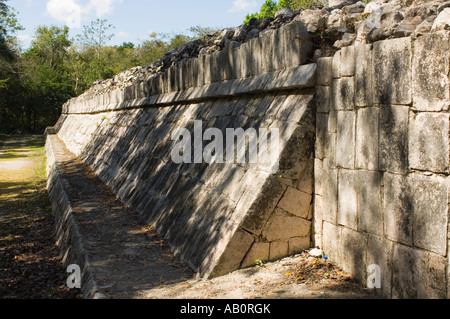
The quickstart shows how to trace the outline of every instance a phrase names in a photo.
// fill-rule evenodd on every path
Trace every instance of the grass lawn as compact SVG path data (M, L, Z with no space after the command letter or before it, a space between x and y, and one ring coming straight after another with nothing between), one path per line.
M35 298L39 299L72 298L76 296L75 291L70 291L64 286L67 275L60 262L59 253L55 245L51 208L46 187L46 165L44 153L44 143L41 136L32 136L16 135L12 136L0 135L0 298L23 299Z

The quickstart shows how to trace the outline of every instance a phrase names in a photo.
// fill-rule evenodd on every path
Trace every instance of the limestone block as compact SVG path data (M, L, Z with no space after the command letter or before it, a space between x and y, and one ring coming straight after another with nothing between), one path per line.
M281 28L282 32L282 42L285 46L283 67L287 68L294 67L304 64L312 54L313 46L311 38L305 26L299 21L294 21L286 25Z
M289 246L289 255L292 255L300 253L311 248L311 241L310 237L296 237L290 239L288 244Z
M325 86L330 86L333 78L332 69L333 58L331 57L324 57L326 58L322 58L318 59L317 63L318 75L318 85Z
M362 171L357 171L357 183L358 191L357 196L358 218L358 229L369 233L384 236L383 225L383 219L381 203L382 203L381 190L381 184L382 178L381 173L377 172Z
M357 206L358 200L357 193L358 187L357 172L355 171L339 169L338 194L338 216L337 220L338 224L346 226L351 228L357 230L358 213Z
M323 220L330 222L337 225L337 211L338 193L337 170L329 168L326 161L315 160L315 193L322 195L322 216Z
M324 221L323 226L323 250L325 254L329 257L330 261L336 264L341 262L342 255L343 251L341 244L341 235L342 227L334 225L334 224Z
M284 68L284 64L283 62L285 55L285 45L283 45L282 38L282 30L283 29L279 28L273 31L272 44L272 50L271 48L272 55L272 59L271 57L273 70L274 71L280 70Z
M332 77L333 79L340 78L341 76L340 72L341 70L341 66L340 68L341 62L341 51L339 51L335 53L335 54L332 61Z
M321 112L326 113L330 111L331 99L331 88L328 86L317 86L317 112Z
M378 135L379 137L379 108L372 108L359 109L357 115L356 140L356 167L358 168L370 170L377 170L379 166L378 164L379 158L378 150L379 146Z
M252 64L251 67L253 76L254 75L260 75L263 73L262 70L262 59L263 59L261 46L261 42L259 38L259 37L255 38L254 38L249 41L250 49L252 53L252 61L251 59Z
M253 54L251 50L252 49L251 44L250 42L244 42L239 48L239 58L241 61L241 78L246 78L255 75L253 72Z
M231 239L226 248L224 253L220 258L212 273L212 277L224 275L234 270L239 268L242 261L252 245L254 241L254 237L250 234L238 228Z
M211 83L212 83L212 72L214 72L212 68L211 59L212 61L212 56L210 55L204 55L202 56L203 64L202 62L203 68L203 72L204 78L203 76L204 81L203 85L207 85Z
M291 187L288 187L285 193L277 206L285 211L302 218L307 219L311 204L312 200L312 196Z
M446 255L447 249L448 197L448 187L444 178L433 176L425 176L418 174L414 174L411 181L411 202L414 216L413 223L413 245L420 247L444 256Z
M413 213L413 199L411 196L410 184L407 178L408 177L386 173L385 172L383 181L384 185L383 211L384 213L384 224L385 234L389 239L412 246L412 235L414 218Z
M395 245L393 252L393 273L392 298L404 299L408 298L431 299L441 299L446 298L445 290L441 290L445 285L445 258L417 249L401 245Z
M269 73L274 71L274 70L272 62L272 50L273 36L274 32L265 32L267 33L260 34L259 40L261 48L261 56L262 54L261 63L262 63L261 68L261 72L264 73Z
M341 112L337 112L337 126L336 149L336 165L340 167L354 169L355 156L354 151L355 153L355 123L356 117L354 112L350 111L343 111Z
M418 38L414 43L414 55L412 75L413 97L413 109L421 111L440 111L449 107L450 103L450 96L448 72L449 68L449 57L450 45L448 33L437 32L428 34Z
M372 235L368 235L368 242L366 252L366 267L369 267L371 265L376 265L380 267L380 280L382 295L383 297L388 298L390 297L392 276L392 259L393 243L385 238Z
M277 208L274 213L270 218L263 230L262 233L263 238L269 242L278 241L282 241L286 242L290 239L294 237L306 237L310 236L311 232L311 227L312 225L310 221L300 218L291 215L278 208Z
M366 280L367 270L365 263L367 251L367 243L368 239L366 234L344 227L342 228L340 245L341 253L340 266L344 272L348 273L355 279L361 283L365 283Z
M374 43L373 50L374 103L383 104L401 104L405 105L410 104L412 100L411 77L411 65L412 61L411 50L411 37L402 38L380 41Z
M246 218L242 223L241 227L257 235L260 234L267 221L286 189L286 186L281 183L276 176L272 176L268 177L260 172L256 173L246 174L247 182L250 182L249 178L254 180L258 177L255 174L266 177L264 184L259 191L255 199L250 203L251 205L246 212ZM255 190L248 188L248 192L255 197ZM239 202L246 202L245 193ZM237 209L239 208L239 203L238 204Z
M287 89L292 88L302 88L315 87L317 82L317 71L316 64L307 64L294 68L290 70L290 74L285 78L282 87Z
M355 46L355 56L356 61L355 72L355 105L363 107L366 106L371 106L373 101L372 82L373 82L372 65L372 51L370 45L359 44Z
M408 125L409 111L407 106L396 106L382 105L380 112L380 127L379 164L381 169L393 172L406 172L408 169Z
M242 262L241 267L242 268L252 267L257 265L257 261L268 261L269 259L269 255L270 245L269 243L259 242L255 242L252 246L250 250L247 254Z
M449 115L436 113L419 113L416 115L412 113L410 120L409 133L409 160L411 168L444 173L448 171L449 165Z
M322 114L318 113L316 119L317 130L316 131L316 143L315 152L316 158L321 159L328 157L329 141L329 136L330 138L328 126L329 122L328 120L329 116L326 114Z
M231 48L230 45L230 41L226 41L226 44L224 48L218 53L217 58L217 65L220 71L219 77L219 81L224 81L231 80L232 78L232 67L230 59L230 52Z
M341 110L354 110L354 95L355 97L354 88L354 81L353 77L344 77L346 78L334 79L332 85L332 109L336 111Z
M355 74L355 47L353 46L349 46L347 47L343 47L341 50L341 56L340 75L343 77L347 77L356 75ZM360 63L360 61L357 62Z
M276 242L271 242L270 245L269 260L272 261L278 260L289 255L289 244L286 242L278 241L274 241Z

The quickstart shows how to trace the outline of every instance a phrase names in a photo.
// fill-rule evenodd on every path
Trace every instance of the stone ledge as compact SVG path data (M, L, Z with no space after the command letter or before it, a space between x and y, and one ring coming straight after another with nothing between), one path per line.
M94 273L91 266L85 249L83 243L83 239L80 234L78 226L73 216L72 204L67 193L67 184L58 166L57 159L57 155L54 148L54 140L57 136L50 133L46 137L46 142L45 151L47 158L47 187L52 205L52 210L54 215L57 246L60 248L60 254L63 258L64 267L74 264L79 265L81 270L81 290L83 298L88 299L103 299L106 297L99 292L99 288L94 278Z
M63 106L63 114L75 114L98 113L109 111L115 111L133 108L144 107L152 107L168 105L185 102L197 102L212 98L231 97L246 94L251 94L261 92L266 92L295 89L301 89L312 88L316 86L317 78L317 64L308 64L297 67L282 70L242 79L211 83L205 86L189 88L185 90L149 96L149 97L134 99L127 99L127 95L132 97L136 94L127 94L132 87L125 88L122 101L115 103L104 104L96 102L105 101L111 101L111 98L101 99L92 104L92 100L86 100L73 104ZM109 95L116 94L116 91L111 91Z

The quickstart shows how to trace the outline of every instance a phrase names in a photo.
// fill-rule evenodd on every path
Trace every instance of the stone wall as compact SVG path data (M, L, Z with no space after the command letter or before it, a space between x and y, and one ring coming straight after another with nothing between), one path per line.
M448 241L449 163L449 31L440 31L414 38L406 37L344 47L332 58L319 59L316 157L315 162L315 239L333 260L365 284L368 277L367 267L374 264L381 267L381 288L384 295L396 298L447 298Z
M201 276L218 276L239 268L255 265L257 260L268 261L293 254L311 246L312 227L313 153L314 149L316 64L305 64L312 51L311 39L301 22L293 22L233 49L227 47L222 51L190 60L172 67L162 74L139 84L123 88L113 88L99 94L81 96L68 102L57 126L58 135L68 149L89 165L123 202L138 211L146 222L155 226L159 233L164 236L176 255L190 265ZM279 129L280 139L279 153L269 155L279 160L279 170L259 164L241 163L223 163L175 164L170 155L177 142L171 136L182 127L194 132L196 121L202 121L203 133L209 128L219 128L225 137L227 128Z
M449 297L448 213L449 195L449 24L450 2L441 3L426 0L426 7L409 7L413 2L395 1L388 3L378 0L366 6L361 2L346 6L289 13L291 20L271 21L276 27L248 33L258 35L240 43L222 36L220 44L209 54L178 60L183 50L167 56L163 59L172 62L156 68L163 71L148 77L132 76L126 84L111 80L94 85L86 94L65 103L61 117L54 129L67 148L89 165L122 201L136 210L165 237L175 253L203 277L218 276L239 268L254 265L257 260L274 260L314 246L321 247L330 260L365 285L375 264L380 268L380 292L383 296L398 298ZM281 138L279 152L270 155L279 160L279 169L275 174L271 167L246 164L175 164L171 159L171 152L176 143L170 136L180 128L194 129L198 120L203 122L203 132L209 128L218 128L225 134L227 128L279 128Z

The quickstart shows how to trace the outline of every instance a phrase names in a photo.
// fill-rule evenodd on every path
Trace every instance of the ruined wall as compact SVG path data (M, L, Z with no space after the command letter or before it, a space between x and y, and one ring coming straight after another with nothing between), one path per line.
M419 7L411 6L415 1L393 1L388 3L378 0L366 5L360 2L335 8L321 8L286 14L292 22L280 17L283 26L265 29L241 43L222 38L222 49L174 63L186 48L164 58L172 64L153 66L161 71L119 86L114 79L95 85L85 94L67 103L55 130L70 150L88 164L122 201L135 209L167 239L174 252L202 276L217 276L242 267L254 265L256 260L274 260L313 246L322 247L328 258L365 285L372 265L380 266L380 291L386 298L449 297L448 213L449 195L449 27L450 2L417 1ZM194 129L196 120L202 120L204 130L215 127L225 133L226 128L280 128L281 147L273 157L281 161L276 174L267 166L244 164L174 164L169 155L175 144L170 135L180 128Z
M447 298L448 241L449 165L449 31L440 31L413 38L407 37L345 47L332 58L319 59L316 159L315 164L315 219L316 239L333 260L365 284L368 277L367 267L374 264L381 267L381 288L385 295L397 298Z
M170 68L164 73L141 83L123 88L114 88L100 94L86 95L70 101L64 106L64 113L57 125L59 138L66 143L67 148L89 165L122 201L136 210L165 237L175 253L202 276L216 276L243 267L255 265L256 260L274 260L310 247L312 231L312 188L315 108L314 89L316 81L316 64L305 64L312 51L311 39L301 22L294 22L232 49L227 46L220 52L186 61ZM194 133L195 121L202 121L203 133L209 128L218 128L226 135L226 128L279 129L280 141L279 153L269 154L275 159L279 159L279 170L266 165L248 163L175 163L170 156L177 141L172 140L172 134L182 127Z

